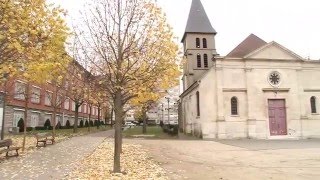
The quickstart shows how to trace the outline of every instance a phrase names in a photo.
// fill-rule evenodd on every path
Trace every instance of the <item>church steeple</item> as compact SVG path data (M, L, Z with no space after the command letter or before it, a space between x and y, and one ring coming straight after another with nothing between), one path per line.
M215 39L216 31L212 26L208 17L200 0L192 0L191 8L190 11L186 27L185 32L183 36L182 41L184 49L184 57L186 61L183 68L184 72L183 81L184 85L184 89L187 89L189 87L195 82L201 78L203 74L209 70L214 64L213 57L217 55L215 44Z
M213 27L212 26L208 17L200 0L192 0L191 8L190 10L186 28L183 36L182 41L183 42L187 33L198 33L215 34L217 33Z

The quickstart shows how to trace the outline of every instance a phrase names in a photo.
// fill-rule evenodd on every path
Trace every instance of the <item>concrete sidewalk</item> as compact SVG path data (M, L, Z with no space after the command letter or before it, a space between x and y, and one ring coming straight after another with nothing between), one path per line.
M68 140L58 143L54 145L50 145L24 157L12 158L0 164L0 179L11 179L20 180L38 179L42 180L53 179L61 179L65 177L65 175L70 173L78 162L83 158L92 153L97 146L99 146L106 137L112 137L114 133L113 129L108 131L105 131L87 135L85 136L74 137Z

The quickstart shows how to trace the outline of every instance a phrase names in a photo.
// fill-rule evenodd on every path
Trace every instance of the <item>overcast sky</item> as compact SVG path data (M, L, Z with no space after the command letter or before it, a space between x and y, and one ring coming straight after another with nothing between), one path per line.
M229 52L245 38L251 33L253 33L268 42L275 41L305 58L309 56L312 59L320 59L320 0L201 0L203 4L208 16L211 21L212 25L218 33L216 36L216 45L217 50L220 55L225 55ZM185 28L192 0L157 0L159 5L162 7L167 16L168 20L180 42ZM69 16L68 22L70 23L71 19L76 20L79 15L79 10L85 8L83 3L89 0L48 0L60 5L64 8L68 10Z

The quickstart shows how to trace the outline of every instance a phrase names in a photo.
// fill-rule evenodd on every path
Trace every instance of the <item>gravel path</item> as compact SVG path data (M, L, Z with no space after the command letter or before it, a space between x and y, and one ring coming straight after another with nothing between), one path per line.
M267 179L282 180L316 180L320 179L320 139L310 140L280 140L276 141L266 140L222 140L218 142L210 141L192 140L148 140L126 139L125 142L128 142L140 144L149 151L150 155L166 170L170 179L178 180L182 179L199 180L231 180L235 179L254 180L263 180Z
M24 157L12 158L0 164L0 179L16 179L14 180L37 179L43 180L52 179L62 179L74 169L77 164L82 158L91 154L97 146L99 146L105 138L113 136L113 130L110 130L78 137L74 137L68 140L58 143L54 145L50 145Z

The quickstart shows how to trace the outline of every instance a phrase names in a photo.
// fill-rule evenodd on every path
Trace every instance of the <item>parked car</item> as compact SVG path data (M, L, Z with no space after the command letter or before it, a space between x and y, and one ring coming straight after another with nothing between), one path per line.
M125 122L125 125L123 126L131 127L129 128L134 127L137 125L131 122Z

